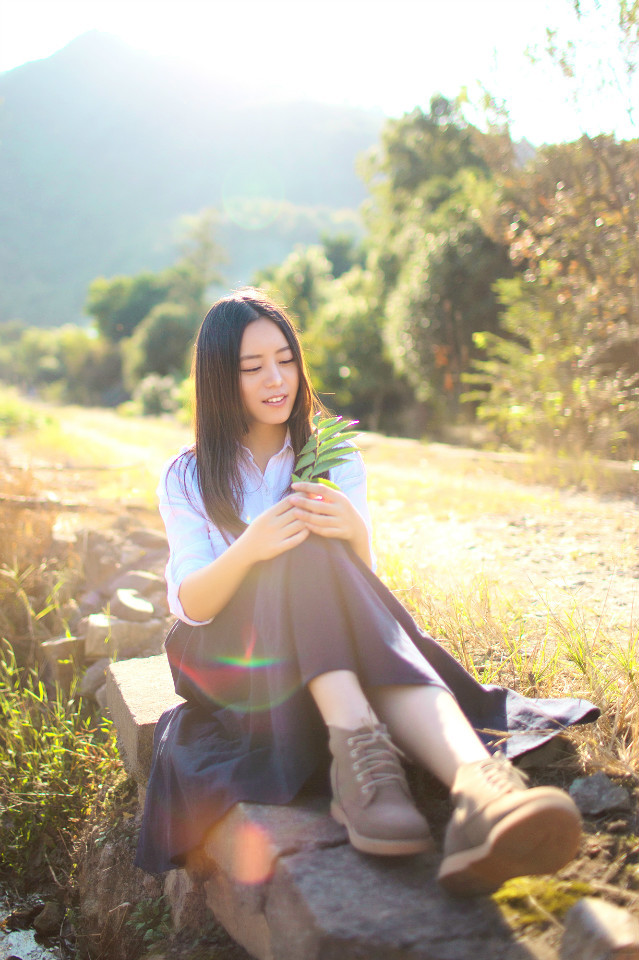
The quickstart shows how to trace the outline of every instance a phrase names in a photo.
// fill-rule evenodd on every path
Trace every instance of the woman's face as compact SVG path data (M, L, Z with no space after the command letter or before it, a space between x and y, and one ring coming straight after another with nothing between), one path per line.
M267 318L261 317L247 325L243 334L240 350L240 388L249 427L258 423L263 424L280 425L287 422L291 414L299 386L299 370L292 350L284 334L276 324Z

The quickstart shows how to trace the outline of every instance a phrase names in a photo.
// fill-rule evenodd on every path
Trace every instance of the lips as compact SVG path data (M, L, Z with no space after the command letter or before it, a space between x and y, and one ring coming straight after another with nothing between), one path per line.
M287 397L286 395L278 395L267 399L263 402L270 405L277 405L282 403L286 401Z

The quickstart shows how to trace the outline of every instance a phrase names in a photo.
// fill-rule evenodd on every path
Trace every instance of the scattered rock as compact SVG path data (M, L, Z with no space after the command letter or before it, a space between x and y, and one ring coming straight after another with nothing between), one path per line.
M119 588L134 590L142 596L147 598L150 594L161 590L166 593L166 587L164 579L158 575L147 570L130 570L118 576L111 585L111 592L116 592Z
M128 531L128 540L140 547L147 549L155 549L166 548L167 544L167 539L165 534L157 530L150 528L139 528Z
M601 900L589 897L581 900L569 910L565 918L565 926L561 948L561 960L639 960L639 921L626 910Z
M84 697L90 696L94 697L97 691L106 681L106 671L110 662L110 658L106 657L102 657L87 668L79 684L79 694Z
M628 790L616 784L606 775L600 772L591 776L578 778L569 786L569 793L584 816L596 816L614 810L630 810L631 802Z
M153 604L139 594L137 590L130 588L118 588L110 602L110 611L112 616L125 620L139 622L143 622L151 619L154 613Z
M43 909L34 917L33 926L37 933L43 936L51 936L59 932L61 926L64 918L64 909L57 901L47 901L44 905Z
M195 931L201 930L211 918L207 906L202 883L190 877L186 870L171 870L167 875L164 886L164 894L171 905L171 913L173 924L175 930L191 929Z
M51 679L65 689L69 688L79 665L84 660L84 641L77 637L64 637L40 642L40 652L47 666Z
M106 681L95 691L94 697L99 707L104 711L107 707L107 687Z
M121 659L160 652L166 631L163 621L154 618L143 622L135 622L121 619L105 614L92 614L88 619L85 647L87 658L100 658L106 655Z

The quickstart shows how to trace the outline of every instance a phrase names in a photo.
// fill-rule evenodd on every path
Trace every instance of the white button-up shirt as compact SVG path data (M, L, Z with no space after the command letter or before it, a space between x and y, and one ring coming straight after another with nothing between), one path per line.
M174 616L194 626L201 622L187 618L178 596L179 586L187 575L209 564L229 547L217 526L207 517L198 484L195 458L191 458L186 470L170 468L177 458L172 458L164 466L158 486L159 507L166 529L170 551L166 572L169 607ZM240 470L244 494L241 519L248 523L282 498L290 484L294 461L294 452L288 435L282 449L270 459L263 474L255 462L250 451L243 446L244 457L240 458ZM372 542L371 522L366 497L366 474L361 456L354 448L352 455L340 466L329 471L330 478L351 501L364 520ZM184 486L188 490L189 498L185 494ZM184 447L181 454L190 448Z

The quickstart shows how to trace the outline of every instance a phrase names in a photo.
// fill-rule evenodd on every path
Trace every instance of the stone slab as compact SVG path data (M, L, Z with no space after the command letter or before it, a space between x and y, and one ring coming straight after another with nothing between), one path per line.
M156 656L119 661L110 665L107 671L107 703L110 715L116 727L125 769L140 783L145 784L148 780L151 762L154 728L164 710L183 701L175 692L166 654Z
M270 947L274 960L443 960L529 960L533 955L508 927L495 904L488 898L454 900L437 885L436 876L439 857L433 854L401 858L372 857L360 854L348 844L330 849L322 848L281 858L267 893L265 912L271 938Z
M346 830L330 816L328 798L310 795L285 806L244 803L237 803L208 834L203 847L204 856L213 862L230 877L253 885L264 882L272 876L278 859L288 854L347 843Z

